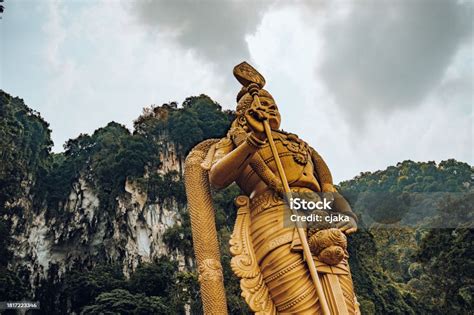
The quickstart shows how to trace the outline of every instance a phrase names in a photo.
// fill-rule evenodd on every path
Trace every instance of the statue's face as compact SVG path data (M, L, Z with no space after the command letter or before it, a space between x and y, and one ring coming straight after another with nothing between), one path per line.
M262 107L266 108L266 110L270 116L269 125L270 123L271 128L275 130L279 129L281 121L281 117L277 106L275 102L272 98L264 97L261 96L259 99L260 99L260 103Z

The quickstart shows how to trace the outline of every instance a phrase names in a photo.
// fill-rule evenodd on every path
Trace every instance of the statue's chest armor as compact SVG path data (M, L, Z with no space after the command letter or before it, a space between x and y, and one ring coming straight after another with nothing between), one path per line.
M296 136L291 134L285 134L274 132L273 135L275 144L278 150L279 156L286 174L289 184L291 184L302 178L307 176L313 178L313 166L311 159L309 146L302 140ZM269 143L257 151L258 153L274 173L278 175L278 171Z

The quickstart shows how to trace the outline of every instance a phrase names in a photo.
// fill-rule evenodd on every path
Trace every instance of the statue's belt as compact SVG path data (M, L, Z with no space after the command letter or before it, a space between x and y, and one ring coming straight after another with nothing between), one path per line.
M285 200L276 192L270 189L269 189L262 192L251 198L250 202L250 206L251 210L253 216L259 213L264 210L281 205L286 204ZM312 194L318 193L308 188L302 187L291 187L291 191L295 193L314 193Z
M297 247L293 248L293 243L300 243L298 237L297 233L294 233L294 230L287 229L288 231L281 233L274 233L269 235L274 235L276 236L271 236L266 239L265 243L260 246L256 246L256 256L261 258L260 261L269 253L277 248L288 244L292 244L290 246L292 251L302 251ZM348 274L349 270L346 258L337 265L329 265L319 260L313 255L314 260L319 272L323 273L336 274Z
M289 244L292 251L297 252L302 251L298 234L295 228L283 227L283 211L287 210L285 201L275 192L268 190L251 199L250 205L251 211L251 231L254 249L257 257L259 257L259 264L267 254L280 247ZM347 262L345 259L335 266L330 266L320 261L313 256L317 267L322 273L339 274L348 274L349 270L347 266Z

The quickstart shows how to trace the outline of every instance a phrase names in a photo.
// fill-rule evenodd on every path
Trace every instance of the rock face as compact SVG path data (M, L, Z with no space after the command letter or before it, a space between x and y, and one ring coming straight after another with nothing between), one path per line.
M9 206L23 209L17 213L4 214L4 219L12 221L11 230L12 242L10 246L14 258L10 260L9 269L17 271L28 278L32 291L39 286L41 280L49 276L59 280L68 271L75 268L93 266L98 262L113 262L122 264L124 274L128 276L141 262L149 262L158 257L164 255L178 261L181 269L186 268L184 255L176 250L171 252L163 240L163 234L169 228L181 224L178 203L172 198L160 203L148 199L147 193L142 190L137 182L127 179L123 193L116 198L116 204L113 211L100 211L100 199L91 184L92 179L82 174L79 179L74 183L67 199L53 215L49 214L47 206L35 207L32 202L33 198L29 191L29 183L24 184L24 195ZM153 171L159 174L165 174L169 172L181 173L181 162L178 157L174 144L162 139L164 149L162 152L160 168Z
M179 154L175 144L169 140L169 136L167 132L163 131L160 135L157 140L158 144L162 149L160 152L160 165L158 169L158 173L163 175L169 172L175 171L180 174L183 172L184 158Z
M30 108L20 99L0 90L0 163L0 296L5 300L36 299L41 302L41 314L79 313L87 307L96 307L96 300L114 296L118 301L130 300L123 305L137 309L176 310L182 314L186 304L199 310L198 282L192 258L192 238L182 175L183 157L194 145L205 139L222 137L227 131L234 116L232 112L222 111L221 106L205 95L188 97L179 108L176 102L144 108L131 129L113 121L89 134L82 134L66 141L63 153L52 153L51 129L39 113ZM110 312L122 313L120 306Z

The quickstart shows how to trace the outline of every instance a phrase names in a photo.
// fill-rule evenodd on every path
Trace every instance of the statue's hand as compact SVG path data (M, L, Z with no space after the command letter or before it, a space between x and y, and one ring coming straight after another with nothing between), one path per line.
M280 180L276 178L277 179L273 181L269 184L270 188L278 194L283 198L285 197L285 191L283 186Z
M349 216L349 221L342 221L337 223L336 226L338 228L347 235L349 235L357 231L357 224L354 218L350 217Z
M268 117L268 113L263 109L265 108L249 108L245 113L245 119L246 117L247 124L257 138L261 140L265 140L266 136L263 124L263 120L267 118Z

